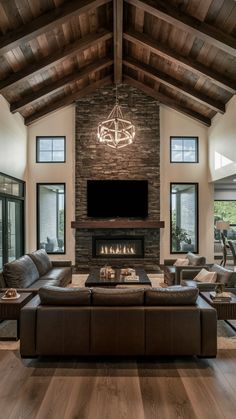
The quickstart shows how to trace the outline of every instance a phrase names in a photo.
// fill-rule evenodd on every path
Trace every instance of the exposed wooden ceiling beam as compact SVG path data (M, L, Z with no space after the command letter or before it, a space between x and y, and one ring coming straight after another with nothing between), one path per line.
M123 0L113 0L113 16L114 38L114 80L115 84L119 84L122 83L122 52L123 30Z
M152 88L139 81L138 81L131 77L125 75L124 78L124 82L135 87L151 97L152 97L157 100L164 105L165 105L194 119L209 127L211 124L211 120L208 118L197 112L185 107L172 98L169 97L161 93L156 91Z
M169 75L162 72L146 64L140 62L132 58L123 58L123 63L127 66L137 71L140 71L147 76L172 88L177 91L180 92L189 97L212 109L217 112L224 113L225 111L225 105L219 101L215 100L204 94L185 84L181 81L174 78Z
M19 46L23 42L25 43L38 36L43 33L55 28L56 25L63 23L75 15L79 15L87 12L92 9L96 8L104 4L111 2L111 0L73 0L62 4L60 6L49 11L36 18L30 22L17 28L10 32L0 37L0 54L3 54Z
M37 62L30 65L19 71L8 76L6 79L0 80L0 91L10 86L12 86L16 83L26 79L35 75L43 70L45 70L51 66L57 64L62 61L66 57L71 56L79 52L81 52L92 47L100 42L104 42L107 40L112 38L113 34L107 30L103 29L98 33L92 33L78 40L71 44L67 45L62 49L42 59Z
M48 85L37 91L25 96L21 99L19 101L15 102L10 105L10 110L14 113L21 110L25 106L33 103L40 99L44 98L51 94L56 92L67 85L75 81L79 81L90 74L101 70L113 64L113 60L108 58L104 58L93 63L71 74Z
M125 31L124 34L124 39L139 45L150 50L152 52L161 56L170 61L172 61L186 68L192 72L196 73L209 79L215 84L233 94L236 93L236 82L224 76L205 66L197 61L190 58L182 56L178 53L176 51L172 50L152 39L150 36L133 31Z
M29 116L25 118L25 125L29 125L33 122L49 113L71 104L80 98L92 93L95 90L106 85L112 84L112 76L107 76L95 82L80 90L54 102L44 107L38 111Z
M218 28L211 25L205 22L202 22L194 17L191 16L178 9L171 6L168 1L158 0L147 0L143 1L137 0L126 0L126 2L135 6L173 25L198 37L214 46L223 50L231 55L236 56L236 38Z

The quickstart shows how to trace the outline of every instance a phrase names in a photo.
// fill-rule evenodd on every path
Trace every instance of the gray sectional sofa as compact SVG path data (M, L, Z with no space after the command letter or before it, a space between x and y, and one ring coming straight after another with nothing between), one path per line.
M23 290L29 290L35 293L43 286L47 285L65 287L72 281L72 267L70 261L51 261L44 248L23 256L12 262L5 264L0 279L0 285L2 289L9 288L15 288Z

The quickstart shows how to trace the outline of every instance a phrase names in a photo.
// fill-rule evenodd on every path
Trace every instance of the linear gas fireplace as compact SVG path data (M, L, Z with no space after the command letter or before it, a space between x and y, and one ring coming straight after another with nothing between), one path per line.
M93 236L93 257L102 258L144 258L144 236L131 236L119 237Z

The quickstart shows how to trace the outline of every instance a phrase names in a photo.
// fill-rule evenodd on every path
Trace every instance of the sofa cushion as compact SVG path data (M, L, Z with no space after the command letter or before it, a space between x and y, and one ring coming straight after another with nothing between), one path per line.
M56 280L58 281L60 286L63 287L67 286L71 281L72 277L72 272L71 267L53 267L53 268L49 270L46 274L40 277L40 279L45 280Z
M194 266L205 265L206 263L206 258L202 256L198 256L190 252L188 252L186 256L186 257L189 261L189 265Z
M58 280L41 280L41 277L40 279L36 281L27 288L29 289L38 291L41 287L48 286L60 286L60 284Z
M199 292L198 288L176 286L178 287L159 288L155 288L148 290L146 290L145 295L145 304L149 306L165 306L188 305L195 305Z
M39 295L42 305L55 305L72 306L70 305L77 306L86 306L90 305L91 299L91 290L87 288L64 288L52 286L45 286L39 289Z
M230 287L232 286L233 288L235 285L235 277L234 272L224 268L222 266L215 264L210 268L211 273L212 272L216 272L217 273L217 277L216 282L224 284Z
M29 256L26 255L12 262L5 264L3 270L3 274L7 287L18 288L26 288L39 279L39 273L34 263Z
M44 275L45 274L52 268L52 264L45 250L46 249L42 249L38 250L27 255L32 259L38 270L40 276Z
M144 301L144 289L116 289L96 288L92 288L92 301L94 306L139 306L143 305Z

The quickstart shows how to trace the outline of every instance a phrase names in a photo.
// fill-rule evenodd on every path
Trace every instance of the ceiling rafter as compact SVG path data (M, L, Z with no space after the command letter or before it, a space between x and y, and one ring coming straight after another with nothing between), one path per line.
M229 54L236 56L236 40L234 37L218 28L205 22L202 22L194 17L191 16L176 8L173 8L167 1L159 0L145 0L145 2L140 0L126 0L126 2L135 6L173 25L198 37L216 47L221 49Z
M184 67L192 72L196 73L207 78L211 81L218 86L231 93L236 93L236 81L230 79L221 74L216 72L210 68L205 66L199 62L188 57L181 56L180 54L173 50L156 41L148 35L131 30L124 32L124 39L148 49L155 54L159 55Z
M123 38L123 0L113 0L113 10L114 44L114 80L115 84L119 84L122 83L122 62L123 50L122 46Z
M43 98L44 98L53 93L55 93L72 82L82 80L85 76L89 76L92 72L97 72L113 64L113 60L108 58L104 58L97 61L88 65L80 70L78 70L69 75L50 84L44 87L37 91L24 96L23 98L18 101L11 104L10 107L11 112L14 113L19 111L27 105L31 104Z
M47 107L44 107L38 111L25 118L25 125L29 125L38 119L44 116L49 113L59 109L66 106L70 105L74 102L80 98L92 93L97 89L101 87L103 87L107 85L112 84L112 76L110 75L90 84L84 88L80 90L47 105Z
M107 30L103 29L98 33L92 33L72 43L67 45L60 50L53 53L37 62L27 66L21 70L8 76L6 79L0 80L0 91L19 82L29 78L42 71L52 66L57 64L67 57L74 55L76 53L81 52L92 47L100 42L104 42L107 40L112 38L113 34Z
M176 110L177 111L182 113L209 127L211 124L211 120L203 115L193 110L182 105L174 99L161 93L154 90L154 89L139 81L138 81L132 77L125 75L124 76L124 82L144 92L144 93L157 100L164 105L165 105Z
M132 58L124 58L123 63L128 67L141 72L156 81L160 82L165 85L179 92L180 92L189 97L212 109L217 112L224 113L225 111L225 105L219 101L215 100L204 94L185 84L181 81L176 79L171 76L144 63L142 63Z
M79 15L87 12L92 9L96 8L107 3L111 2L111 0L71 0L45 13L34 19L28 23L19 27L8 33L0 37L0 54L4 54L9 51L19 46L23 42L25 43L38 36L52 29L57 25L63 23L75 15Z

